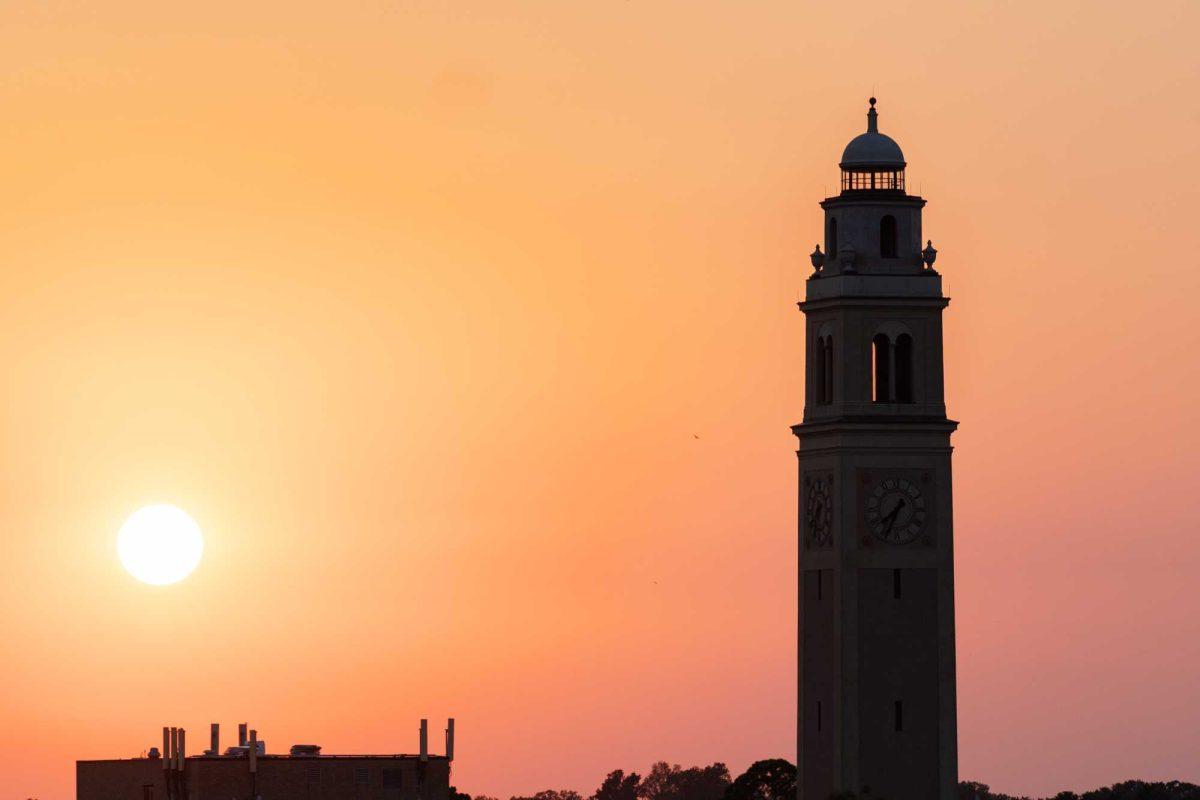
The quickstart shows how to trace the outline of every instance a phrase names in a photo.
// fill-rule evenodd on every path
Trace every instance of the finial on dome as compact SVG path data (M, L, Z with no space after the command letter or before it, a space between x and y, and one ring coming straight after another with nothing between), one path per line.
M872 96L869 100L870 107L868 113L868 133L878 133L877 116L877 112L875 108L876 98Z

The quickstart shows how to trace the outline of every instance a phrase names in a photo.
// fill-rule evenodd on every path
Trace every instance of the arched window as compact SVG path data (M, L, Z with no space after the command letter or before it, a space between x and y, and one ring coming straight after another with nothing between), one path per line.
M828 225L827 250L828 257L836 257L839 245L838 240L838 227L836 217L830 217Z
M881 332L872 339L872 374L873 378L872 387L872 401L877 402L891 402L891 350L889 338Z
M893 215L886 215L881 219L880 226L880 255L884 258L895 258L897 254L897 242L896 221Z
M824 355L825 368L822 374L822 382L823 402L827 404L832 403L833 397L833 378L834 360L833 355L832 336L828 336L824 338L822 351Z
M895 344L895 372L896 402L903 403L913 403L913 380L912 337L907 334L902 334L897 337Z

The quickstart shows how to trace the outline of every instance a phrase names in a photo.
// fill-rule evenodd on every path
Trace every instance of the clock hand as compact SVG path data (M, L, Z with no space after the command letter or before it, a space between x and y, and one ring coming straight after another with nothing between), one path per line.
M902 498L901 498L894 509L882 519L886 523L886 527L884 530L884 535L890 534L891 531L894 526L898 513L906 506L906 501Z

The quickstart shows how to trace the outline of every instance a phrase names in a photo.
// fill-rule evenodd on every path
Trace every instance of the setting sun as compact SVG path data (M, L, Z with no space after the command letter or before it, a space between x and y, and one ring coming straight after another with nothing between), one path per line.
M201 559L204 543L199 526L187 513L172 505L160 504L142 508L132 514L121 527L118 536L117 547L119 558L128 572L140 581L155 585L167 585L175 583L190 575Z

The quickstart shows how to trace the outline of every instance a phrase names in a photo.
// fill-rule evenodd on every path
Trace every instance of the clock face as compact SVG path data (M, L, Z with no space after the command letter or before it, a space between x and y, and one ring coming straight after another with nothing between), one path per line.
M832 510L831 481L825 478L815 478L810 481L805 509L808 545L815 547L822 547L831 544L832 538Z
M866 508L866 522L871 532L877 539L890 544L908 544L917 538L924 527L927 517L926 501L917 485L906 478L884 479L878 484L867 499Z

